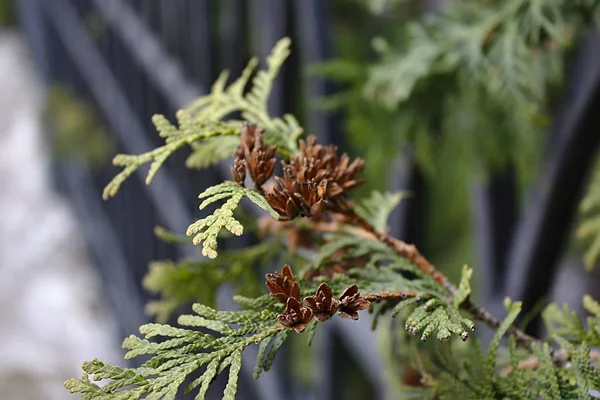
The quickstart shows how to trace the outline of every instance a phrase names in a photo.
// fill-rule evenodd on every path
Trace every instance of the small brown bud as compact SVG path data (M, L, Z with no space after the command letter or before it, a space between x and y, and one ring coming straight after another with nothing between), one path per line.
M304 330L313 317L313 312L310 308L302 307L300 301L293 297L289 297L286 303L286 308L284 312L278 316L278 321L284 326L288 328L293 329L300 334Z
M291 159L288 165L284 163L284 177L277 179L278 186L267 193L267 201L280 215L282 220L288 220L298 217L319 217L327 210L344 211L347 207L347 203L342 195L348 190L362 184L357 179L364 166L364 160L357 159L350 163L348 155L344 154L339 158L336 154L337 148L333 146L324 146L317 144L315 136L310 136L306 141L300 140L300 153Z
M281 275L278 273L270 274L266 274L266 284L270 292L271 296L275 297L279 302L286 303L289 298L300 298L300 288L294 277L290 266L287 264L283 267Z
M357 285L353 284L343 291L339 299L339 310L342 317L351 319L358 320L358 311L366 309L370 307L371 302L364 297L360 296L360 294Z
M240 141L240 147L236 150L235 154L237 158L245 160L245 166L252 181L257 188L261 188L273 174L276 161L275 156L277 146L265 146L263 138L264 130L253 124L244 123L242 127Z
M318 288L315 295L307 297L303 300L313 312L315 319L320 322L323 322L331 318L336 312L340 303L333 298L333 294L329 285L325 282L322 282Z

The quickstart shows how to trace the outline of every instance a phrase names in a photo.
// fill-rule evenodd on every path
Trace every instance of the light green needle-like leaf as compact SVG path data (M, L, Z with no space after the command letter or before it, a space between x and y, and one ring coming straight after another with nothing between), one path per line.
M230 371L229 375L228 382L224 391L223 400L235 400L235 396L237 392L238 385L237 384L242 363L242 353L238 350L231 355L231 360Z
M240 185L234 182L225 182L209 188L198 196L205 199L199 207L202 209L219 200L228 199L221 207L214 211L212 215L199 220L189 226L186 232L187 236L193 236L192 242L197 245L202 244L202 254L210 258L216 258L218 254L216 250L217 248L217 238L223 228L237 236L243 235L243 227L239 221L233 216L234 211L238 206L243 197L249 198L252 202L268 212L274 219L278 219L279 215L268 203L262 195L258 192Z
M473 271L473 270L466 265L462 268L461 280L456 293L454 296L453 302L454 306L458 307L470 296L471 292L470 281Z
M177 126L172 124L162 115L154 115L153 121L160 137L165 138L165 145L140 155L119 155L114 158L113 163L124 168L106 187L103 193L103 199L115 196L123 182L143 165L150 162L150 168L145 182L149 184L162 165L174 152L187 145L191 146L193 151L185 164L191 168L199 168L208 166L230 157L233 151L238 145L242 121L229 119L232 113L240 112L245 121L256 123L266 131L265 142L278 145L278 152L287 157L297 151L297 140L303 131L294 116L288 115L281 117L271 117L266 107L273 84L283 64L289 55L291 42L289 38L284 38L277 43L267 59L267 69L258 71L251 83L249 81L258 64L258 59L252 59L236 81L227 87L228 72L224 71L212 86L211 93L198 99L187 107L177 112ZM206 250L206 254L214 254L210 247ZM250 83L250 91L245 90Z
M387 228L388 220L391 213L400 203L404 198L408 197L409 194L405 192L397 192L393 193L387 192L382 193L374 190L369 197L361 201L356 207L356 211L370 222L378 231L385 231Z
M199 374L185 389L186 394L198 389L195 399L204 399L211 384L218 375L229 369L228 379L223 398L234 399L238 388L238 381L242 360L242 350L251 345L260 343L261 353L256 365L262 365L268 343L278 336L279 342L276 349L270 348L269 357L273 357L288 335L281 335L282 327L277 323L275 310L279 310L279 304L271 297L260 299L263 310L219 311L197 304L193 308L199 315L181 315L178 321L182 328L159 324L148 324L140 327L140 333L145 334L145 339L132 335L124 341L123 347L129 350L127 357L151 356L140 368L124 368L105 364L97 360L84 363L83 367L85 374L81 379L69 379L64 386L73 393L80 393L85 399L102 399L111 400L144 398L149 399L174 399L184 381L193 374ZM101 387L90 381L105 380L106 384ZM264 312L269 312L270 318L266 320L262 318ZM147 340L158 336L161 340ZM206 333L206 329L214 335Z

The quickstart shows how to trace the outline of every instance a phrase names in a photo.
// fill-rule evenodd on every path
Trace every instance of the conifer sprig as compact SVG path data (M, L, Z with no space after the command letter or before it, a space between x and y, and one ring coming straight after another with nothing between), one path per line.
M174 126L162 115L154 115L153 121L161 137L165 138L166 144L146 153L139 155L132 155L118 154L113 160L113 165L125 167L105 188L103 194L103 198L106 199L115 195L124 181L140 167L145 164L151 162L150 168L146 178L146 185L151 182L156 173L166 160L173 153L182 147L193 143L202 139L207 139L212 137L234 135L238 134L232 125L216 121L205 121L194 123L189 120L189 116L184 110L180 110L177 115L181 127L179 130Z
M277 145L279 153L286 157L297 151L297 140L303 131L293 115L285 114L283 118L271 117L268 112L267 103L273 83L284 62L290 53L290 40L285 38L277 42L267 60L267 69L258 71L252 79L259 60L252 58L240 77L227 87L227 82L229 75L227 71L223 72L212 87L211 93L198 99L189 106L177 112L177 126L173 125L162 115L155 115L152 120L161 137L165 139L165 145L141 155L131 155L119 154L114 158L113 163L124 168L106 187L103 194L104 199L114 196L118 191L122 183L140 167L145 164L151 162L150 169L146 178L146 183L150 183L155 174L171 154L185 145L190 145L193 150L187 161L189 167L203 167L230 157L232 151L236 146L228 136L239 136L242 121L227 118L235 112L241 112L245 121L257 123L266 130L265 140L269 144ZM250 90L246 93L247 86L250 82Z
M250 60L240 77L232 85L227 86L229 71L224 71L215 82L209 95L200 98L191 104L186 110L197 120L220 120L236 112L241 112L243 121L255 123L266 130L266 140L268 144L279 146L280 153L285 156L289 156L297 151L297 140L302 133L302 129L294 116L289 114L284 115L283 118L273 118L268 114L267 104L274 82L283 64L289 55L291 42L289 38L284 38L277 42L266 60L267 68L259 71L251 78L258 64L258 59L254 58ZM251 81L250 89L246 94L245 90Z
M234 211L238 206L242 198L246 197L261 208L269 213L273 219L279 219L278 213L274 210L260 193L255 190L247 188L235 182L228 181L209 188L199 195L199 198L205 199L200 206L200 210L217 201L227 199L227 201L211 215L195 222L188 227L187 232L187 236L193 236L193 244L202 244L202 254L213 259L217 257L217 238L222 229L224 229L239 237L243 232L243 226L233 215Z
M204 399L210 385L218 375L229 369L228 379L222 399L234 399L237 391L237 384L242 362L242 353L249 345L260 345L253 375L257 380L262 371L268 371L272 365L277 352L288 338L291 331L302 332L317 310L321 310L321 298L299 300L301 292L289 266L284 266L283 275L267 274L267 284L272 294L253 298L238 296L234 298L246 310L236 311L218 311L201 304L193 304L194 315L180 315L178 322L181 328L163 324L149 324L139 327L143 338L131 334L123 343L123 348L127 349L126 360L141 356L151 357L139 368L124 368L108 365L96 360L83 363L84 374L81 379L69 379L64 386L73 393L81 393L83 399L136 399L141 398L174 399L186 378L198 375L198 370L204 366L204 371L187 385L185 392L197 391L196 399ZM357 311L367 308L371 303L361 296L356 285L352 285L340 294L327 319L318 319L321 323L338 312L343 316L358 320ZM303 282L308 286L303 293L314 293L314 283ZM108 380L106 385L100 386L92 382ZM331 289L328 295L331 301Z
M581 4L574 5L571 1L507 0L494 7L478 1L460 1L447 3L439 16L427 15L419 21L409 23L407 51L396 52L382 38L374 43L382 56L382 61L373 67L365 90L368 95L389 107L395 107L409 98L417 85L433 76L466 74L492 97L502 96L504 100L512 100L516 104L541 105L546 98L548 83L558 80L562 55L569 47L575 33L573 25L579 23L584 15L597 13L599 5Z
M248 94L243 92L256 64L252 61L239 80L226 88L226 76L218 79L211 94L178 113L179 127L172 126L163 117L156 117L155 122L166 145L140 156L120 156L119 161L125 168L105 190L112 196L126 177L145 162L151 162L149 180L171 153L186 144L197 145L198 141L241 135L232 174L236 182L225 182L207 189L200 196L203 200L200 210L217 201L225 201L213 214L190 225L188 232L194 243L203 245L202 253L211 258L217 257L217 238L223 229L240 236L244 227L232 214L244 196L271 214L272 219L289 221L281 227L292 228L296 219L305 218L304 225L313 235L297 243L317 252L313 260L298 258L303 279L297 279L287 264L280 273L266 274L266 285L271 294L252 298L236 296L235 300L245 309L236 311L218 311L201 304L193 304L195 314L179 316L178 327L149 323L139 329L144 338L132 335L122 344L128 351L126 358L146 356L150 359L137 368L124 368L107 365L97 360L84 363L84 377L67 381L64 386L86 399L174 399L186 379L192 379L185 391L195 391L197 399L203 399L215 378L227 370L228 377L222 398L234 399L244 351L249 345L259 345L253 377L270 369L276 354L292 332L306 332L310 343L318 325L338 316L356 320L362 310L371 309L376 317L383 314L402 315L406 330L424 341L434 335L442 341L456 335L466 341L474 322L463 314L485 323L497 331L485 356L476 344L474 355L460 366L452 356L450 346L440 347L439 362L429 367L438 374L424 381L441 398L550 398L588 398L590 389L597 389L600 383L599 370L590 363L593 353L589 346L600 346L600 305L589 297L584 298L584 305L592 315L586 328L570 310L550 307L545 314L555 341L563 348L559 351L515 328L513 323L520 310L520 303L505 302L508 315L503 322L472 302L470 280L473 271L465 266L459 286L453 285L415 246L389 236L386 229L388 216L400 199L398 195L377 195L358 207L347 198L347 192L363 182L358 178L365 164L360 158L351 162L347 155L337 156L335 147L317 144L314 137L296 144L298 129L293 119L271 119L265 111L271 84L289 51L289 43L285 40L278 44L267 62L267 70L258 73ZM163 268L166 274L158 277L154 287L168 295L179 306L193 296L174 297L177 288L168 281L185 266ZM504 335L509 337L510 372L500 374L497 353ZM276 186L267 183L274 171L275 147L289 162L284 164L284 176L276 178ZM233 111L242 111L245 119L260 125L219 121ZM200 273L185 278L187 285L211 276ZM522 368L525 355L532 355L537 363L531 368ZM244 187L247 172L256 189ZM215 275L214 287L227 278ZM255 260L248 254L237 253L248 261ZM375 203L384 206L378 211L372 210ZM107 381L103 387L92 381Z
M158 324L147 324L139 328L144 338L132 335L124 341L123 347L129 351L124 358L129 359L147 354L151 358L138 368L123 368L107 365L97 360L84 363L83 368L85 373L81 379L71 379L65 383L65 387L73 393L81 393L83 399L136 399L141 398L174 399L184 381L204 366L204 371L185 388L186 392L197 391L196 399L204 399L207 391L216 376L229 369L227 384L222 399L234 399L242 360L242 351L247 347L276 337L284 328L274 320L278 310L277 303L266 297L241 301L254 306L253 310L221 312L199 304L193 305L194 315L181 315L178 320L182 328ZM92 381L110 380L105 386L99 386ZM269 362L266 357L259 365ZM206 333L198 328L203 328L211 333ZM156 341L158 337L166 340Z

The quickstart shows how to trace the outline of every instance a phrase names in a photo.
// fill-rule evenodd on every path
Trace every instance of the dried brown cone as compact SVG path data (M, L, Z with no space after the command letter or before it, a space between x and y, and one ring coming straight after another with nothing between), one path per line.
M289 298L300 298L300 288L294 277L290 266L287 264L282 268L282 273L266 274L266 283L271 295L278 301L285 304Z
M313 312L315 319L320 322L324 322L334 316L337 311L339 304L337 300L333 298L333 293L331 287L326 282L322 282L318 288L315 295L304 298L304 301Z
M313 319L313 311L309 308L302 306L299 300L293 297L289 297L286 303L286 308L284 312L278 316L278 321L284 326L294 330L299 333L303 332L307 325Z
M267 193L266 199L273 209L278 212L280 221L284 221L293 219L299 216L306 217L320 217L326 208L326 202L323 196L325 192L326 182L318 186L314 181L304 182L295 181L292 176L286 171L283 178L275 177L279 187L274 188L271 192Z
M364 297L360 295L357 285L353 284L343 291L339 299L339 311L341 316L348 319L359 320L358 311L366 309L370 307L371 302Z
M309 136L306 141L300 140L300 155L294 158L290 162L290 168L293 175L300 181L306 181L313 180L318 184L324 181L327 181L326 191L323 196L328 199L332 199L364 182L357 179L364 166L364 160L357 158L351 163L348 155L344 153L341 157L337 157L337 147L332 145L324 146L316 143L316 136Z
M341 211L346 209L347 205L342 195L348 190L362 184L357 179L364 166L364 160L356 159L350 165L349 157L345 154L338 158L336 146L325 146L317 144L315 136L311 136L305 141L300 140L300 153L291 159L289 165L284 163L284 178L276 178L278 185L267 194L267 201L280 215L280 220L290 220L299 216L317 218L321 216L326 209Z
M240 141L240 147L235 151L236 161L242 158L245 162L246 168L251 179L258 190L273 174L276 161L275 155L277 148L276 146L266 146L264 143L264 130L258 127L254 124L250 125L245 123L242 127ZM237 180L235 174L233 178Z

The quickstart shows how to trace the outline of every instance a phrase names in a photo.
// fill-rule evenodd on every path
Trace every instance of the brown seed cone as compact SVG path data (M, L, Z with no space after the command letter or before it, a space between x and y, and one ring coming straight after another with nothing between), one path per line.
M357 285L353 284L343 291L339 299L340 306L339 307L340 315L345 318L353 319L354 320L359 320L358 311L366 309L370 307L371 302L365 298L360 295Z
M315 295L304 298L304 301L313 312L315 319L320 322L323 322L331 318L336 312L340 303L333 298L332 288L326 282L322 282L318 288Z
M264 143L264 130L253 124L251 125L245 123L242 127L240 141L240 146L235 152L236 159L244 159L248 173L256 188L261 188L264 183L273 175L276 161L275 155L277 148L276 146L266 146Z
M273 274L266 274L266 284L272 296L282 303L286 303L289 298L300 298L300 288L294 277L290 266L287 264L283 267L281 275L277 272Z
M312 320L313 312L310 308L302 307L300 301L293 297L290 297L286 303L286 308L284 312L278 316L278 321L284 326L294 330L299 333L303 332L309 322Z
M327 181L326 191L323 196L328 199L331 199L344 193L344 192L357 186L363 182L357 180L358 176L364 167L364 160L357 158L351 163L347 154L343 154L339 159L336 153L338 148L334 146L324 146L316 143L316 138L313 136L309 136L306 141L300 140L300 155L292 159L289 166L292 174L297 180L302 181L314 180L318 184L325 180Z
M279 220L284 221L293 219L298 216L309 217L318 217L326 210L326 203L322 196L325 190L326 182L319 185L312 181L306 182L301 182L294 180L290 174L286 171L283 178L275 177L278 184L266 197L268 203L277 211L280 216Z
M289 164L284 163L284 178L276 178L277 186L267 193L267 201L280 215L280 220L290 220L299 216L304 217L320 217L326 209L342 211L347 208L346 200L342 195L348 190L362 184L357 179L364 166L364 161L358 158L350 164L349 157L345 154L338 158L335 146L325 146L317 144L315 136L310 136L306 141L300 140L300 153L291 159Z

